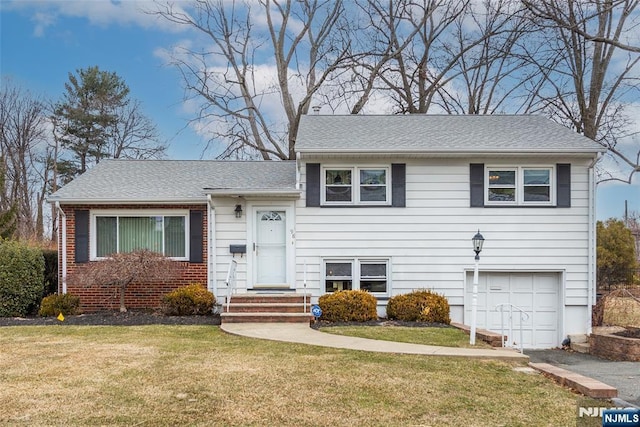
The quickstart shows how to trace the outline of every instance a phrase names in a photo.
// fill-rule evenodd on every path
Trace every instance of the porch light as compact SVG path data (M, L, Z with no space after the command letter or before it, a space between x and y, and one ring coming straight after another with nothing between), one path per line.
M475 254L475 263L472 293L472 311L471 315L470 338L470 344L475 345L477 319L478 284L478 276L479 262L480 258L479 255L482 250L484 241L485 240L479 230L472 238L473 248Z
M483 245L484 241L484 236L483 238L482 234L478 231L472 239L474 251L476 255L476 260L479 260L479 254L482 250Z
M235 207L234 211L236 219L237 218L241 218L242 216L242 206L239 204L238 203Z

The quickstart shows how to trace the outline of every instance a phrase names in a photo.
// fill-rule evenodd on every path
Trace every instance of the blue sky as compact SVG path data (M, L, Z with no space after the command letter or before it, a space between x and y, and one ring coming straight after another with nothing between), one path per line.
M96 65L102 70L116 72L129 86L132 98L141 100L145 114L155 122L163 138L169 142L168 157L172 159L199 159L207 143L188 126L188 120L195 115L185 106L180 77L176 69L167 64L163 52L175 45L187 43L193 35L166 22L159 21L140 10L150 6L150 2L129 0L115 1L98 0L92 1L14 1L0 0L0 71L3 77L8 76L21 86L55 101L61 97L70 72ZM640 211L640 177L637 173L633 184L607 183L598 185L597 218L622 217L626 199L630 210Z

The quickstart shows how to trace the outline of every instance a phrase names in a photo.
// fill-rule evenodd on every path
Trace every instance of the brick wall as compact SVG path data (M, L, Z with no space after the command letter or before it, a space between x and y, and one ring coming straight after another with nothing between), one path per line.
M206 286L207 280L207 225L206 204L201 205L65 205L61 206L66 216L66 248L62 248L62 239L60 235L58 240L59 260L59 292L62 292L62 251L66 250L67 260L67 292L80 298L82 310L86 312L93 312L103 310L114 310L119 308L119 289L112 287L91 286L86 284L75 284L70 280L76 270L86 264L75 265L75 210L104 209L152 209L156 211L164 209L178 209L199 210L203 211L203 263L193 263L182 261L175 261L176 267L180 272L179 276L169 281L134 284L128 286L125 295L125 304L128 309L151 309L159 307L163 295L179 287L194 283L200 283ZM61 225L58 233L62 233Z

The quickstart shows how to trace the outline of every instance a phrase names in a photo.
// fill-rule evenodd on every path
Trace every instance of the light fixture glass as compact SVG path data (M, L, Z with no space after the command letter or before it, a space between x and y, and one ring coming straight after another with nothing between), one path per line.
M237 204L234 210L236 218L241 218L242 216L242 206L239 204Z
M472 239L474 251L475 253L478 258L479 254L482 250L483 244L485 239L482 235L479 230L476 234Z

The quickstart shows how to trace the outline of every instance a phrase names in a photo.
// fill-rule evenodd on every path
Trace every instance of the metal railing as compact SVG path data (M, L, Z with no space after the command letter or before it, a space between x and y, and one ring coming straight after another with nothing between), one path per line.
M502 347L505 347L505 335L504 331L505 323L505 310L509 315L508 341L513 343L513 314L514 310L520 313L519 320L520 339L519 341L520 353L523 353L523 331L522 322L528 320L529 316L523 309L510 303L502 303L495 306L495 311L501 311L501 329ZM512 344L508 344L509 347L515 347ZM504 309L508 307L508 311Z
M236 277L237 261L231 260L229 266L225 283L227 287L227 291L226 306L227 304L226 312L229 312L231 297L234 290L236 281Z

